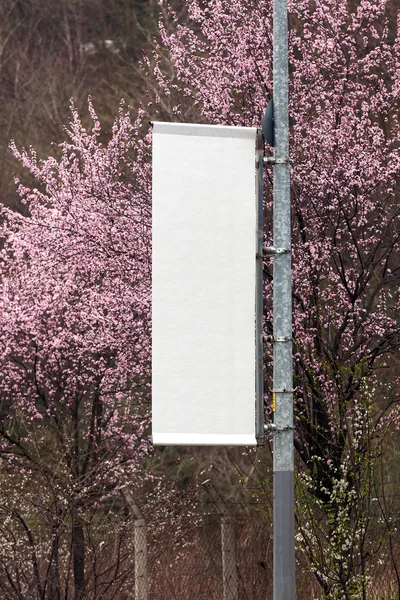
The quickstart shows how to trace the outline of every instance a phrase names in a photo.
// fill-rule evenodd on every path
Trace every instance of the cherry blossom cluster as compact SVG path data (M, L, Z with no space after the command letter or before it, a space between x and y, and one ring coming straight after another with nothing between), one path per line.
M56 149L57 158L39 159L34 150L13 150L15 155L37 180L37 188L29 189L18 182L18 190L26 206L26 216L17 214L3 207L0 294L0 403L7 416L1 424L0 453L10 462L10 468L44 467L43 452L54 452L53 476L67 481L76 498L99 491L100 496L132 476L138 467L139 459L149 451L150 288L151 220L148 150L149 138L137 142L142 115L132 124L128 110L122 106L106 143L93 107L89 101L90 130L84 127L74 107L67 132L68 140Z

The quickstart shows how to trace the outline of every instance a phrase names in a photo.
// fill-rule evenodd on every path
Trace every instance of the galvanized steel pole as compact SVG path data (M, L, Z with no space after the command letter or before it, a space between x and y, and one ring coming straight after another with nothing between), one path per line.
M292 322L291 243L289 140L288 97L288 28L287 0L274 0L273 15L273 84L275 141L273 231L274 258L273 281L273 373L274 447L273 465L274 477L274 509L273 513L274 529L273 600L296 600L295 573L294 518L294 468L293 413Z
M265 436L264 427L265 418L264 407L264 382L263 359L263 298L264 294L263 283L263 182L264 160L264 143L261 129L258 129L256 141L256 168L257 176L256 199L256 296L255 300L256 312L256 389L256 437L259 445L263 445Z

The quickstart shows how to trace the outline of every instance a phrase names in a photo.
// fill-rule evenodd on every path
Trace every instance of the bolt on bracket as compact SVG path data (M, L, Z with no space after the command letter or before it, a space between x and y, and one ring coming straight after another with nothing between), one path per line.
M278 428L277 427L274 423L267 423L265 424L264 425L264 430L265 432L270 431L274 431Z
M289 253L290 251L289 249L285 248L279 248L272 246L263 246L263 252L264 256L267 256L281 254Z
M264 424L264 432L270 432L274 433L274 432L278 433L291 430L295 430L293 426L288 426L278 427L276 424L272 423L266 423L268 424Z
M271 156L267 156L269 157L264 157L264 161L263 159L264 164L289 164L289 162L290 162L288 157L284 157L278 158Z
M293 338L288 336L277 336L270 335L266 336L263 336L263 341L264 343L269 342L289 342L293 341Z

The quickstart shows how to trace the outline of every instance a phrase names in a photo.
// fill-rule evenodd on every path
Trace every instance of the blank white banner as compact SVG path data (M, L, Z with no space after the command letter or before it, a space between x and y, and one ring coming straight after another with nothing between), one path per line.
M255 128L163 123L153 124L153 251L152 334L152 398L153 444L168 445L256 445L255 428L255 255L256 249Z

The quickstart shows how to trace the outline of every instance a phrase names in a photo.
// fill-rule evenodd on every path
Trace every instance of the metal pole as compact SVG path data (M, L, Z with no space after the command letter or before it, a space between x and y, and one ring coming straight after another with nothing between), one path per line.
M256 199L256 213L257 217L256 226L257 233L256 248L256 437L259 445L264 444L264 384L263 361L263 172L264 144L262 132L259 128L257 132L256 153L257 192Z
M287 0L274 0L273 13L273 85L275 142L273 232L275 248L273 278L273 325L274 329L273 362L274 453L273 459L274 481L274 553L273 576L274 585L273 600L296 600L295 573L294 514L294 466L293 421L292 324L291 243L289 144L288 94L288 29Z

